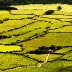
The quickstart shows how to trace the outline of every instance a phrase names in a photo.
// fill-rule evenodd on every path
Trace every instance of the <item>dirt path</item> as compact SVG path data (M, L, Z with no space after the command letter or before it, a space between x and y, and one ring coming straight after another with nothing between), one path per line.
M43 64L47 63L48 59L49 59L50 53L49 53L46 58L44 62L42 63L38 63L37 67L41 67Z
M5 72L5 71L14 69L18 68L27 67L25 68L36 67L40 67L44 64L47 63L48 59L49 59L50 53L49 53L46 58L44 62L43 63L39 63L35 66L24 66L24 65L11 68L4 69L3 68L0 72Z

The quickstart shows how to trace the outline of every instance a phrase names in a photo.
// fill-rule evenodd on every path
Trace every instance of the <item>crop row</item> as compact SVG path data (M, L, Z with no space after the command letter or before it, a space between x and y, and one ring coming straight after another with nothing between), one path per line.
M24 20L11 20L7 21L3 24L0 25L0 30L1 28L0 33L1 33L14 30L15 29L21 28L25 26L34 22L36 22L34 20L26 19Z

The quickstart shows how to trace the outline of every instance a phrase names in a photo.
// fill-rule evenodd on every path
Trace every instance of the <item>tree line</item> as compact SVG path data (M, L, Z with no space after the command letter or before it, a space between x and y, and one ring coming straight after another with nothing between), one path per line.
M33 4L48 4L57 3L68 4L72 4L72 0L0 0L0 6L5 6L16 5L20 5Z

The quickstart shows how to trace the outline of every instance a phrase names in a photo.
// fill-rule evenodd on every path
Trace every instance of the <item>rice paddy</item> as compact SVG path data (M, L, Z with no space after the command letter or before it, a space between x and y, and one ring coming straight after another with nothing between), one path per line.
M28 5L22 6L24 5L18 6L12 6L15 7L19 10L12 10L8 11L2 10L0 12L0 72L61 72L72 72L72 38L72 9L71 11L72 5L63 5L59 4L45 5L40 5L36 4L34 5ZM49 15L45 15L44 13L49 10L54 10L54 13L53 13ZM59 6L63 7L62 8L62 10L58 11L57 8Z

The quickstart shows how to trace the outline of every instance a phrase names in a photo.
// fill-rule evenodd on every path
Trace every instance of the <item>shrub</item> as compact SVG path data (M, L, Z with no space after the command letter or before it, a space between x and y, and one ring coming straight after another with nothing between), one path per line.
M34 51L27 52L27 53L36 54L44 54L53 53L53 52L62 48L61 46L57 46L57 47L54 45L52 45L49 47L44 46L40 47Z
M15 45L17 44L13 42L9 45Z
M61 6L58 6L57 9L58 10L60 11L62 8Z
M8 21L9 19L10 18L7 18L3 19L3 21Z
M3 23L2 19L1 21L0 19L0 23Z
M0 35L0 39L6 38L8 37L4 35Z
M52 44L49 48L49 49L54 50L57 48L53 45Z
M49 15L55 12L53 11L55 10L49 10L44 13L45 15Z
M10 7L2 6L1 5L0 10L16 10L18 9L14 7Z

